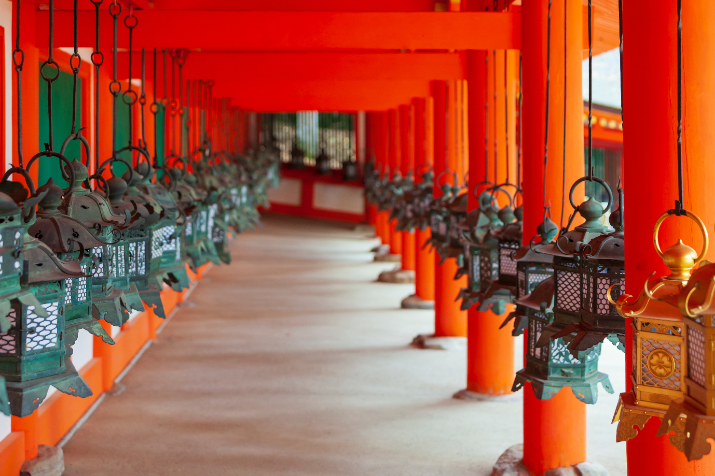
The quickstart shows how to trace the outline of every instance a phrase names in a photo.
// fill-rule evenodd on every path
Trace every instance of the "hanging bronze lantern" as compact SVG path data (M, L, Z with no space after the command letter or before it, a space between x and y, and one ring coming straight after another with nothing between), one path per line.
M513 258L516 262L517 274L517 282L514 301L515 309L507 317L500 327L505 327L510 321L514 321L512 335L517 336L521 335L528 325L528 319L532 310L521 303L521 300L531 293L540 282L553 276L553 256L535 252L532 247L535 236L528 245L522 247L514 254ZM559 230L546 214L544 220L539 226L537 230L544 244L552 241Z
M569 336L570 343L569 347L574 351L585 351L606 339L625 352L625 322L608 296L609 290L614 301L625 291L625 253L623 211L623 191L619 188L619 207L610 214L609 221L615 232L598 236L583 247L579 264L583 288L583 299L579 322L568 326L560 332L559 336ZM574 332L576 337L571 336Z
M305 164L304 159L304 155L305 157L304 151L299 148L297 143L294 143L292 147L291 154L291 158L290 167L295 169L299 169L304 168Z
M352 159L342 162L342 175L343 181L349 182L358 180L358 166L356 161L352 157Z
M68 340L73 333L67 329L65 320L68 290L67 285L70 280L86 277L80 260L60 260L48 246L27 234L24 229L35 221L35 205L49 194L46 190L35 190L25 169L13 168L7 171L2 183L13 173L24 174L30 188L31 197L25 201L22 212L7 195L0 194L0 231L3 243L2 262L0 266L7 291L14 289L21 292L11 300L8 307L3 300L3 313L6 332L0 332L0 375L4 376L12 414L16 416L28 416L43 402L50 385L69 395L84 397L92 395L90 388L77 373L70 360L71 350ZM47 152L36 155L56 156L60 154Z
M694 250L680 241L662 252L658 240L658 233L662 222L673 213L667 212L657 220L654 230L653 240L656 251L670 270L669 274L651 282L646 281L643 289L634 300L630 295L621 294L615 304L620 315L624 318L632 318L633 339L631 380L633 384L632 391L621 394L613 422L618 422L617 441L626 441L637 436L636 424L641 430L651 417L663 418L672 400L682 398L686 389L686 377L690 356L685 353L686 324L678 306L678 300L691 277L691 270L703 259L708 249L708 235L704 224L697 216L689 212L685 212L701 229L703 237L703 249L699 256Z
M530 383L536 397L541 400L548 400L564 388L569 387L577 398L587 404L597 403L599 382L608 393L614 393L608 375L598 372L598 359L600 352L600 345L595 347L590 353L578 358L571 355L564 340L560 338L554 339L544 339L544 332L554 319L553 308L556 277L552 276L538 283L531 294L517 300L517 304L529 309L526 351L526 367L517 373L512 390L519 391L526 383Z
M442 193L440 197L433 197L429 207L430 213L430 219L431 235L424 245L426 247L433 247L440 257L440 264L446 259L446 247L449 246L450 235L449 228L450 221L447 207L455 196L456 190L446 182L440 186ZM436 183L438 184L443 174L451 174L453 178L454 183L456 183L456 175L448 171L445 171L436 178Z
M591 296L591 292L600 291L600 288L592 286L588 287L584 284L594 279L591 274L594 270L591 263L585 263L584 253L594 247L588 247L589 243L596 238L609 234L609 228L600 222L603 216L611 207L613 200L611 190L605 182L595 177L583 177L576 181L570 189L569 200L575 211L569 221L569 226L578 212L585 221L571 231L563 230L555 242L535 247L538 252L552 255L555 275L555 300L553 309L554 319L544 330L542 339L562 337L569 343L573 340L574 325L580 323L582 309L588 306L583 303L599 302L601 295ZM607 192L609 199L605 208L594 199L590 198L577 206L573 203L573 192L580 183L590 179L601 184ZM608 286L603 289L603 299L610 305L606 294ZM609 281L609 286L614 283Z
M332 173L330 165L330 159L324 149L322 147L319 154L316 158L316 173L319 175L331 175Z

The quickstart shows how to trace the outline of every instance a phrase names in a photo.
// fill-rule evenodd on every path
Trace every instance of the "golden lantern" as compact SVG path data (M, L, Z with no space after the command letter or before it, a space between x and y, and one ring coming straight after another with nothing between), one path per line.
M651 417L663 418L672 400L682 398L686 388L686 371L689 359L685 347L686 326L678 306L678 301L691 276L691 271L704 257L708 248L708 236L703 222L691 212L685 211L685 215L695 221L703 233L703 248L699 256L691 247L680 241L663 252L659 244L658 233L662 224L675 211L671 210L662 215L655 224L653 238L655 250L670 270L669 274L654 281L646 281L643 289L635 299L629 295L622 294L615 303L612 299L609 287L608 299L615 305L620 316L632 319L633 339L632 356L632 390L620 395L613 422L618 422L617 441L626 441L637 436L636 426L642 429Z

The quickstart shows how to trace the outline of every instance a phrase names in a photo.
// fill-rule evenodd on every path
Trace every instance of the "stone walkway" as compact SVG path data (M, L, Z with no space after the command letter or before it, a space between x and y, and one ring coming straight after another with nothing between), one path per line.
M263 229L240 236L233 243L233 265L214 267L123 381L125 392L107 398L65 446L66 476L267 475L329 476L488 475L494 462L506 448L522 441L521 400L508 403L466 402L450 398L465 385L466 351L429 351L413 349L407 345L415 335L433 329L432 312L398 310L400 299L412 293L412 285L378 284L374 278L394 265L373 263L369 251L377 242L366 238L366 229L356 230L346 225L268 215ZM607 467L612 475L625 475L625 444L615 444L615 425L609 425L617 397L602 394L597 405L589 409L589 456ZM623 354L611 347L605 350L603 370L610 373L617 392L624 388Z

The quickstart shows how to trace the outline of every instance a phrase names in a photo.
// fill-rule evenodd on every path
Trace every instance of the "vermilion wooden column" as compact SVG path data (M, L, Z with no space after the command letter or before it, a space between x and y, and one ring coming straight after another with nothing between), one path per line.
M411 145L412 127L413 124L412 117L411 105L401 105L398 111L400 150L400 162L403 176L407 176L408 172L414 174L414 158ZM414 232L402 231L402 269L408 271L414 271L416 266L415 262L416 258L416 240Z
M453 280L457 270L457 264L454 258L447 259L439 265L439 257L435 252L435 337L465 337L467 324L466 311L460 311L460 304L455 299L461 288L466 285L466 277L459 280ZM436 179L445 170L447 161L451 155L448 151L447 134L449 127L447 114L448 108L448 101L447 94L448 86L445 81L432 81L432 96L434 100L433 122L434 146L434 171ZM440 184L435 180L434 192L435 196L441 196ZM449 171L456 171L455 164L453 160L449 165ZM452 180L448 176L441 179ZM448 145L453 148L454 144Z
M389 170L386 141L387 113L383 111L375 113L375 139L376 147L375 151L376 161L376 168L381 178L383 178ZM389 215L387 211L378 211L377 216L377 226L382 243L389 246L391 243L389 220Z
M677 61L677 10L675 1L661 2L654 8L639 9L634 5L624 1L623 14L624 44L624 139L627 206L625 210L627 293L637 294L650 273L655 270L660 277L666 270L651 246L654 221L665 211L672 208L677 197L677 131L678 97ZM691 0L682 3L684 105L683 128L684 160L684 207L704 220L708 231L712 234L715 221L711 188L715 182L715 165L711 159L715 145L715 98L711 92L715 81L715 32L712 28L712 20L715 16L715 3L707 0ZM637 437L627 442L628 476L694 476L715 474L715 456L712 452L701 460L690 462L668 442L668 436L654 437L661 420L652 418ZM679 238L699 251L701 244L700 233L688 219L669 218L661 229L660 242L663 247L672 246ZM630 391L631 358L627 358L627 384ZM626 355L631 356L631 335L626 336ZM711 247L706 259L715 260L711 236ZM626 329L630 333L631 325L627 322Z
M514 377L514 341L510 326L499 328L506 316L496 314L491 311L480 312L475 305L468 312L467 349L467 391L460 392L455 396L468 399L472 392L485 395L502 395L511 393ZM488 97L490 112L496 110L501 121L501 127L497 124L498 129L504 130L504 83L503 52L498 52L496 56L502 58L498 71L497 89L500 93L495 105L493 97L493 55L491 51L467 51L467 66L469 126L469 177L470 185L469 210L479 207L474 191L478 184L484 181L485 162L493 164L494 126L490 127L491 137L486 143L492 145L485 150L486 121L485 106ZM505 180L506 158L504 153L506 149L503 147L498 159L501 166L496 180L501 183ZM510 148L511 180L515 180L516 161L515 146ZM510 97L514 97L514 67L510 65L509 75L510 83L509 91ZM510 114L510 140L513 135L513 110ZM504 142L503 132L496 137ZM488 56L490 63L488 69L485 61ZM478 187L477 193L485 188Z
M415 230L416 255L415 264L415 294L406 298L402 302L402 308L416 308L429 309L434 307L435 285L435 253L429 247L425 248L425 243L431 238L431 229L427 227L423 230ZM415 178L416 182L422 181L421 174L433 166L432 156L433 152L433 114L432 97L426 98L414 98L412 102L413 106L414 128L414 144Z
M400 145L399 127L398 114L396 109L390 109L387 113L387 123L385 128L386 138L387 154L389 166L390 178L392 180L398 170L404 176L406 171L401 167L400 150L399 143ZM389 220L390 240L390 254L395 255L401 255L402 251L402 232L396 230L396 220Z
M524 243L528 242L536 233L536 227L543 217L543 171L545 112L547 12L548 0L531 0L523 3L523 112L524 122L523 133ZM586 405L578 400L567 387L546 402L536 399L531 387L528 383L524 388L524 462L532 473L539 476L551 468L570 466L586 461ZM564 2L553 2L552 9L551 81L549 131L549 163L547 171L546 199L550 200L553 221L558 225L561 217L564 92L564 29ZM568 96L566 102L568 107L566 136L567 154L565 185L567 194L572 183L584 173L583 151L582 52L582 28L583 12L581 2L568 2ZM584 190L580 187L575 198L576 204L582 200ZM571 211L569 206L564 215L565 221Z

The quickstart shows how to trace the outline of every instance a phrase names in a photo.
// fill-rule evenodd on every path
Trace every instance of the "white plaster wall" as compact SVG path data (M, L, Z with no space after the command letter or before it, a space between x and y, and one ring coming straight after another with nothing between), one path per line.
M268 195L269 202L279 204L295 206L301 206L302 181L298 179L282 178L278 187L270 189L269 188Z
M358 187L334 184L322 183L314 183L313 208L317 209L357 214L364 214L364 198L363 189Z
M73 347L73 354L71 358L74 365L77 370L80 370L93 359L93 335L84 330L80 330L77 341Z

